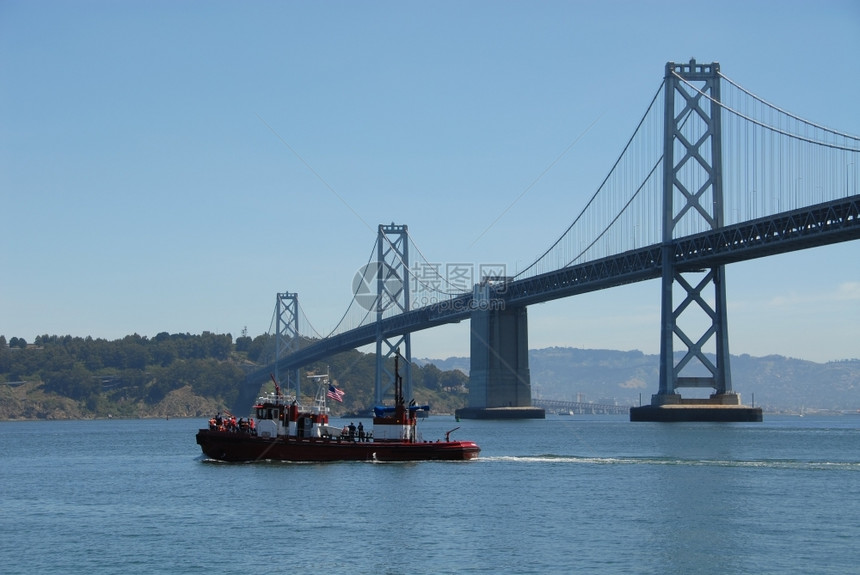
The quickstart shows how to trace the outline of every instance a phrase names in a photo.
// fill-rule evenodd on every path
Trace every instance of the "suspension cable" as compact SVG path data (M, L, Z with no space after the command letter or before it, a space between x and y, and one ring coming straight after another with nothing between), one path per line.
M568 227L551 246L532 263L513 277L515 279L520 277L539 263L551 250L555 248L585 214L587 210L597 197L623 158L626 152L633 142L636 136L649 114L664 86L665 79L660 85L653 97L646 111L643 115L633 133L607 175L580 213Z
M412 269L408 267L396 247L387 236L383 234L384 239L395 253L397 260L406 271L406 275L415 279L416 283L422 286L428 291L441 294L448 296L462 294L462 290L448 292L435 288L427 283L423 279L418 277ZM408 238L416 249L424 262L433 267L421 251L414 239L409 233L408 228L406 232ZM448 285L455 288L448 280L439 274L437 269L433 268L436 272L436 276Z
M298 307L301 314L304 318L305 323L306 323L318 338L323 339L325 338L322 335L313 325L310 321L308 317L300 303L298 303Z
M634 193L625 204L619 212L609 223L601 233L584 249L573 259L563 266L568 267L571 265L592 247L593 247L600 238L604 236L624 213L633 201L639 194L651 178L655 171L660 165L664 157L661 155L646 177Z
M780 128L768 125L725 105L689 82L675 72L672 72L676 77L693 90L703 96L716 105L762 128L789 138L805 142L810 144L848 152L860 152L860 148L854 148L813 140L809 138L788 132ZM784 112L778 108L774 107L772 108L790 117L795 118ZM799 120L810 125L815 125L810 122ZM859 139L849 135L850 139ZM762 103L769 105L768 103L762 100Z
M754 99L775 110L793 119L813 127L840 137L860 141L860 137L845 133L820 125L797 116L777 106L749 91L718 71L719 76L733 86Z
M429 291L448 296L461 294L464 290L457 290L456 286L453 284L445 277L440 274L438 268L434 267L424 255L417 244L414 239L407 230L407 234L412 244L418 252L424 262L435 272L435 276L447 285L451 287L454 291L445 291L428 285L422 278L418 278L411 270L408 272L411 277L415 278L417 283Z
M357 288L360 286L356 286L355 290L354 290L348 307L335 326L323 339L330 337L340 328L356 301L356 296L358 293ZM375 242L365 266L372 261L374 251L376 250L376 244ZM321 334L311 325L309 319L307 324L319 335ZM371 310L368 308L368 312L359 324L360 326ZM378 302L378 295L377 300Z

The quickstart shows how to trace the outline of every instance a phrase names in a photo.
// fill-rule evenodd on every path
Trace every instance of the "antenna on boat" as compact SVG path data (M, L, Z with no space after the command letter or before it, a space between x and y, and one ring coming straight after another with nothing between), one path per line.
M315 408L321 412L328 413L328 409L326 406L326 394L330 381L329 367L327 364L325 374L307 374L306 378L313 380L317 385L316 394L314 400Z
M276 403L281 394L281 392L279 384L277 380L274 375L270 373L270 376L275 385L275 395Z
M401 356L400 354L399 347L395 350L395 405L403 405L404 401L402 393L402 378L399 373L399 360Z

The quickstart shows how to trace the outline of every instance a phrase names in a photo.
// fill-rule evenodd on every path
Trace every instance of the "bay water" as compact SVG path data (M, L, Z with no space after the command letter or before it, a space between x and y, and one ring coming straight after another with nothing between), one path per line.
M451 438L475 440L482 448L479 460L469 462L224 464L205 460L193 438L205 419L0 422L0 572L8 575L42 573L329 573L333 574L556 573L706 574L717 573L860 573L860 415L791 417L766 415L763 423L631 423L626 416L548 416L547 420L456 422L452 416L433 416L419 424L423 439L436 440L457 426Z

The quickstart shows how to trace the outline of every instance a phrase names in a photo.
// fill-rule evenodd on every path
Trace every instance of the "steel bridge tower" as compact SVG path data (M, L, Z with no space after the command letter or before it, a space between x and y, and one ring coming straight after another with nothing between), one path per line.
M405 360L402 370L404 398L412 399L412 377L411 340L409 332L390 338L384 336L382 330L382 321L384 313L393 310L399 314L406 314L410 309L408 230L406 225L392 225L378 225L377 254L377 261L370 265L375 265L376 296L374 308L377 323L376 350L375 398L376 404L382 404L385 395L395 383L395 374L388 366L388 361L402 346L404 351L401 355Z
M666 63L664 93L663 204L661 262L661 332L659 390L652 398L650 406L631 407L630 416L632 421L762 421L761 408L743 406L732 388L728 339L725 273L724 264L707 269L692 269L676 263L677 237L724 228L720 75L718 63L700 64L692 60L687 64ZM678 388L711 388L715 391L707 398L681 398ZM675 342L685 349L676 363ZM714 350L714 362L706 354L705 345ZM676 293L682 296L677 306L674 298ZM705 292L712 288L712 300Z
M291 354L299 350L298 303L298 293L283 292L276 295L275 315L276 319L274 375L276 381L281 382L279 371L279 360L286 355ZM287 370L285 389L294 389L298 401L301 396L299 373L298 367Z
M674 235L679 225L694 226L703 231L720 229L724 224L721 119L720 94L719 63L699 64L692 60L687 64L666 63L664 88L665 104L664 114L661 339L659 386L658 394L652 397L652 406L682 402L677 388L713 388L712 402L734 404L739 403L732 389L727 323L725 271L723 265L704 270L683 272L674 265ZM687 320L688 330L705 325L701 335L690 336L678 321L692 316L693 323ZM716 347L714 363L707 357L704 350L706 344ZM679 341L686 352L675 362L675 341ZM675 306L674 287L679 287L684 299ZM713 289L713 306L709 304L704 293L707 288Z

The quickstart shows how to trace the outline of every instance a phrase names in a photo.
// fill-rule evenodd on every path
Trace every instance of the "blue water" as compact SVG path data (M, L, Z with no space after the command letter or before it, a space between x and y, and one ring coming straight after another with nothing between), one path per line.
M420 425L425 439L435 439L459 424L453 438L476 440L482 447L481 459L470 462L284 464L226 464L203 461L193 436L203 419L0 423L0 572L6 574L59 573L329 573L333 574L554 573L708 574L717 573L860 573L860 416L791 418L768 416L763 424L631 424L626 417L579 416L508 422L454 420L449 417L432 417Z

